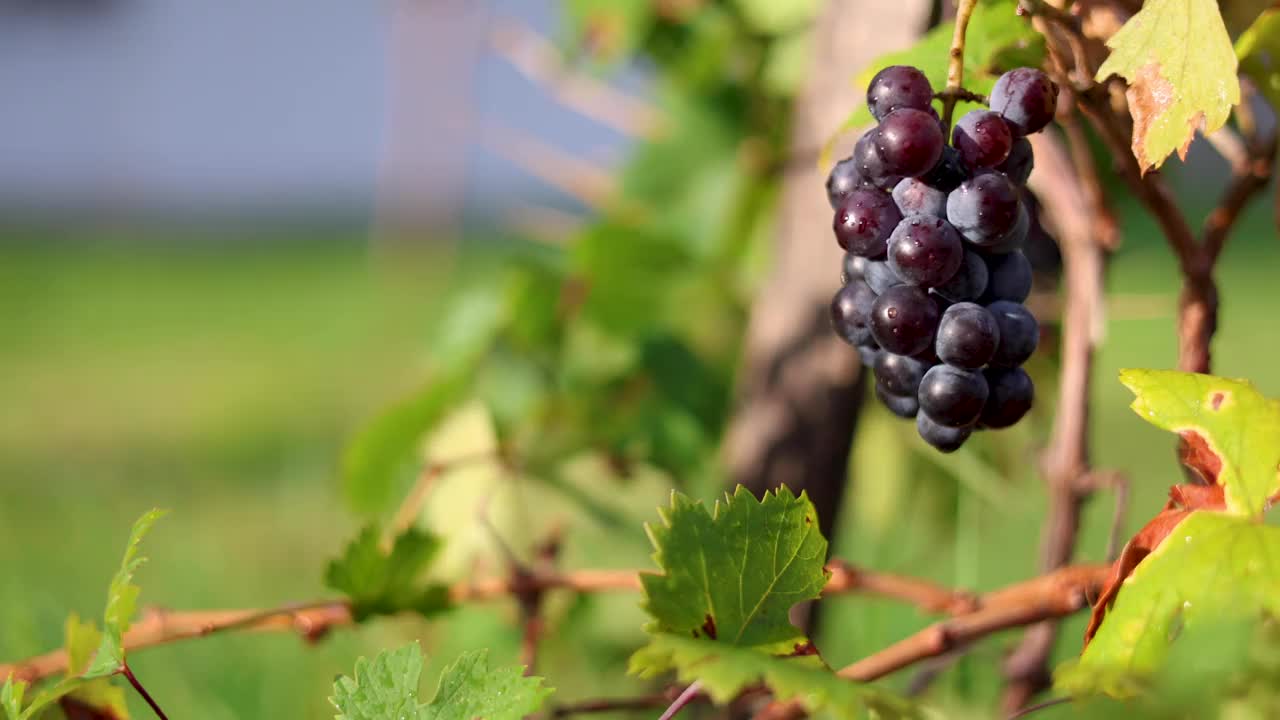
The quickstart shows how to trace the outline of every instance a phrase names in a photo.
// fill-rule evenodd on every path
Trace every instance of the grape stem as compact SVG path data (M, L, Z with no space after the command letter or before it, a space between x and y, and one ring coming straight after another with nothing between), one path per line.
M977 0L959 0L957 7L954 30L949 58L946 89L941 93L943 104L943 123L950 130L955 105L958 100L963 98L958 94L964 92L962 87L965 39L969 20L977 4Z

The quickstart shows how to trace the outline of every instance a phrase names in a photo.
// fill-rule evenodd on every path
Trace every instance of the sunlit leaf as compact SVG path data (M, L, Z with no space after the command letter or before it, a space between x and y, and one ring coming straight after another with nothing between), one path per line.
M140 588L132 583L135 572L146 559L138 556L139 543L156 521L165 515L165 511L153 509L142 516L134 523L120 567L109 584L106 607L104 611L102 638L96 655L88 668L82 675L87 679L114 674L124 667L125 655L123 644L123 635L128 629L135 611Z
M1095 76L1099 82L1114 74L1127 79L1129 86L1126 94L1133 121L1132 151L1143 171L1160 165L1175 150L1183 160L1196 131L1213 132L1225 124L1232 106L1240 101L1236 56L1215 0L1150 0L1106 43L1112 51Z
M1257 16L1249 27L1236 41L1235 50L1239 63L1239 71L1249 76L1274 108L1280 108L1280 9L1268 9Z

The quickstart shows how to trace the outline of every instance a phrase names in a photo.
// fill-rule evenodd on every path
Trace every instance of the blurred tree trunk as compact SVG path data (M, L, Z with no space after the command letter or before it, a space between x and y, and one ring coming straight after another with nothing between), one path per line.
M928 24L933 0L828 0L815 26L814 57L806 83L796 102L789 161L784 175L773 271L752 307L738 391L739 405L726 437L724 458L733 484L742 484L758 495L783 483L797 492L806 490L818 509L820 529L830 538L843 497L848 458L863 393L858 355L832 332L827 307L838 285L842 256L831 232L831 214L824 192L825 170L817 166L818 151L858 103L864 102L864 91L854 86L853 76L880 54L909 45ZM847 154L849 142L837 150Z

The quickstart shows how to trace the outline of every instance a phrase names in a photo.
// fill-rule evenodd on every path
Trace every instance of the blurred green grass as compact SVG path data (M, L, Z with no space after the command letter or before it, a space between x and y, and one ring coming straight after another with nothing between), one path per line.
M356 527L336 493L336 463L344 440L362 419L421 380L431 321L439 314L448 265L425 260L419 272L386 272L359 236L191 243L162 232L124 241L89 231L54 236L0 234L0 564L7 573L0 589L0 658L13 659L56 647L67 611L95 616L131 520L150 506L173 508L145 546L153 561L142 571L143 601L179 608L262 606L323 597L322 563ZM913 447L908 428L871 411L857 453L858 484L847 517L858 520L836 542L840 553L878 568L927 574L945 582L983 589L1033 573L1044 503L1031 448L1046 428L1013 430L988 449L1005 473L987 477L982 462L967 471L951 459L924 474L893 451ZM138 653L134 667L166 704L203 718L326 717L329 683L359 655L393 644L422 626L393 620L334 635L311 649L290 636L226 636ZM1177 269L1150 222L1126 208L1126 245L1115 257L1107 284L1115 296L1095 374L1092 440L1096 466L1126 471L1134 483L1128 527L1134 529L1158 506L1167 485L1179 480L1170 436L1145 425L1126 408L1130 398L1114 378L1121 367L1173 365ZM1219 275L1224 303L1214 362L1219 374L1252 378L1267 394L1280 395L1274 285L1280 251L1264 208L1253 209L1224 255ZM834 664L846 662L904 636L929 620L913 610L860 597L833 601L827 618L838 628L821 646ZM621 673L625 656L616 651L639 627L564 633L548 650L545 669L567 698L591 692ZM512 658L517 640L506 608L466 610L425 646L437 659L463 648L490 644L499 658ZM938 686L939 697L964 705L996 683L1000 654L1012 635L983 644ZM1111 514L1111 496L1102 493L1088 505L1079 557L1100 559ZM568 605L564 617L608 625L618 605L586 599ZM1073 653L1081 631L1077 620L1064 631L1060 653ZM1051 411L1052 388L1041 388L1041 413Z

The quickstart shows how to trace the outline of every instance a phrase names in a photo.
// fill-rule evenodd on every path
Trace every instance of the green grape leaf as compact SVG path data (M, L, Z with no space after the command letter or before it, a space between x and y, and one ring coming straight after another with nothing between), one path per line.
M1232 107L1241 100L1236 55L1215 0L1150 0L1106 42L1112 52L1095 75L1099 83L1115 73L1128 81L1126 94L1133 121L1132 151L1143 171L1157 167L1175 150L1183 160L1196 131L1213 132L1224 125Z
M471 720L478 717L487 720L518 720L538 710L552 690L543 686L541 678L523 676L523 667L488 668L486 650L467 652L443 671L435 697L427 704L418 704L419 682L424 660L420 647L416 641L396 650L380 652L372 661L360 657L355 666L355 677L341 677L334 684L334 696L329 699L338 711L337 720Z
M1274 108L1280 108L1280 8L1264 10L1240 36L1235 43L1235 52L1238 59L1240 71L1250 77Z
M1044 40L1017 11L1018 0L991 0L978 3L972 15L966 33L964 74L961 82L966 89L982 95L988 94L1000 74L1016 67L1041 65L1045 57ZM854 83L859 90L865 90L876 73L887 66L901 64L914 66L923 71L936 91L946 86L950 47L954 30L954 21L948 21L933 28L910 48L885 54L877 58L855 76ZM865 103L859 103L834 137L827 142L820 162L824 167L830 164L830 152L835 142L843 132L870 124L873 119ZM956 107L956 117L974 106L961 102Z
M1261 395L1250 382L1175 371L1129 369L1121 371L1120 380L1137 396L1131 407L1142 417L1156 426L1179 434L1185 441L1184 461L1208 481L1223 485L1228 512L1252 516L1261 513L1280 486L1277 468L1280 464L1280 404Z
M632 658L631 671L647 678L674 667L680 681L685 683L700 682L713 701L719 704L727 703L748 687L761 683L765 684L778 700L798 699L810 713L824 710L840 720L855 720L864 716L864 709L873 709L882 720L923 717L918 709L910 702L880 688L844 679L835 674L816 654L773 656L751 649L739 648L701 638L688 638L665 633L653 637L650 643Z
M384 552L379 545L380 530L375 526L367 526L347 547L341 557L331 561L326 570L325 581L327 586L343 593L351 600L353 618L359 622L373 616L412 610L428 617L449 607L448 587L433 583L421 583L417 580L439 552L441 544L435 536L413 529L408 530L396 537L390 552Z
M1253 519L1208 511L1195 511L1177 525L1157 548L1143 559L1124 583L1109 614L1079 660L1061 667L1055 674L1055 686L1073 695L1100 692L1119 697L1132 696L1167 657L1172 640L1182 629L1237 618L1256 617L1262 613L1280 614L1280 528L1257 523Z
M675 491L669 508L662 514L662 524L645 526L655 549L654 559L664 574L642 573L645 610L653 617L649 630L714 639L727 644L787 654L807 642L799 629L792 625L787 614L794 604L818 597L828 577L824 565L827 542L818 530L816 509L803 493L798 498L785 486L758 501L742 486L711 510Z
M110 679L104 677L90 680L71 690L61 702L77 704L82 714L91 711L96 713L95 717L114 718L118 720L127 720L129 715L125 699L124 689L111 683ZM64 624L64 644L68 657L67 678L78 676L87 668L94 652L101 642L101 633L92 621L82 621L77 614L71 613Z
M83 674L86 680L118 673L125 666L125 652L123 646L123 635L128 629L135 611L140 588L133 583L133 575L146 558L138 556L139 544L157 520L165 515L166 511L153 509L140 517L134 524L119 569L110 582L103 619L104 628L98 650L93 661Z
M758 32L768 35L779 35L800 29L813 20L820 7L818 0L790 0L786 3L775 0L734 0L734 4L748 25Z
M410 476L419 464L418 446L427 433L468 396L475 371L473 363L463 363L460 368L450 372L441 372L424 388L389 408L366 425L347 446L342 457L341 475L345 496L351 507L358 512L371 515L388 511L397 498L401 480Z
M0 690L0 707L4 708L8 720L19 720L23 717L22 706L26 688L28 684L24 681L15 679L11 674Z

